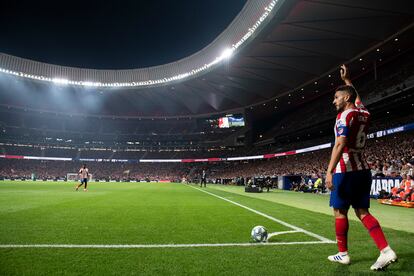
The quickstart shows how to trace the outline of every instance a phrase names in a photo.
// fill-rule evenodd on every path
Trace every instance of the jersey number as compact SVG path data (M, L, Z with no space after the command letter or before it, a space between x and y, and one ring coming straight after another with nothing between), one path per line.
M356 147L359 148L363 148L365 146L366 138L366 134L364 130L365 126L366 125L360 125L359 131L358 131L356 139Z

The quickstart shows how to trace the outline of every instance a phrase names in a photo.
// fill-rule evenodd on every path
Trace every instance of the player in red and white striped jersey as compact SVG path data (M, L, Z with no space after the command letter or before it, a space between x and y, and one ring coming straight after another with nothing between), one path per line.
M343 149L341 157L333 173L342 173L361 170L366 170L370 168L367 163L363 158L362 152L365 146L366 137L368 132L368 127L370 119L370 114L360 100L355 103L355 107L340 111L337 116L335 126L335 137L347 137L347 143ZM341 89L355 89L351 86L346 85L338 87L337 91L341 91Z
M335 144L333 148L326 175L326 187L331 190L330 205L334 209L336 237L339 253L327 257L330 261L345 264L350 264L350 258L348 254L347 241L347 237L349 225L348 220L348 211L351 205L353 207L357 216L369 232L380 251L380 255L376 262L371 266L371 270L382 270L391 263L396 261L397 257L394 251L390 248L381 228L378 221L369 213L370 201L371 174L367 164L363 157L362 152L365 146L366 137L370 118L370 114L362 104L360 97L350 81L346 66L342 65L340 70L342 79L346 84L336 89L333 103L338 111L335 126Z
M85 185L84 188L85 193L87 191L87 187L89 176L89 171L85 164L80 168L79 173L80 180L80 184L78 184L75 188L76 191L78 191L79 187L83 185Z

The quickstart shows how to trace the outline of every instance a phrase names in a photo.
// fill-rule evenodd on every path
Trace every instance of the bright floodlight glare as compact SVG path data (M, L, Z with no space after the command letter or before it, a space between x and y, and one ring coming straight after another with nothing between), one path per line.
M90 81L83 81L82 84L84 86L94 86L94 83Z
M225 49L222 53L221 58L223 59L227 59L231 57L233 53L234 49L233 51L233 48L229 48Z
M69 82L69 80L65 79L58 78L54 78L52 81L57 84L68 84Z

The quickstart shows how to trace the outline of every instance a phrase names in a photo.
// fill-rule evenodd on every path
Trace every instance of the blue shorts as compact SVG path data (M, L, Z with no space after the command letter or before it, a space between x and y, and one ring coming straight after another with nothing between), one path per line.
M354 209L359 208L370 208L370 193L372 180L370 170L361 170L357 171L342 173L337 173L333 175L333 189L330 196L330 206L334 208L341 209L349 209L351 205Z

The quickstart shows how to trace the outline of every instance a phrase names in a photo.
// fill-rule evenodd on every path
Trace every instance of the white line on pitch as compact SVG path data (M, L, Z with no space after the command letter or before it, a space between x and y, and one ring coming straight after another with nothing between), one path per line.
M318 239L321 241L333 243L335 242L331 240L324 237L311 232L296 226L290 224L266 214L246 206L236 202L209 192L189 185L186 186L188 186L195 189L208 194L226 201L255 213L285 226L292 229L297 231L302 232L310 236Z
M295 233L302 233L302 231L292 230L288 231L284 231L278 232L269 233L268 235L268 239L269 239L274 236L286 234Z
M327 241L308 241L304 242L281 242L259 243L228 243L206 244L124 244L126 245L120 244L116 245L106 244L108 245L102 244L62 244L0 244L0 248L183 248L206 247L238 247L261 246L269 246L288 245L292 245L321 244L330 244L333 242Z

